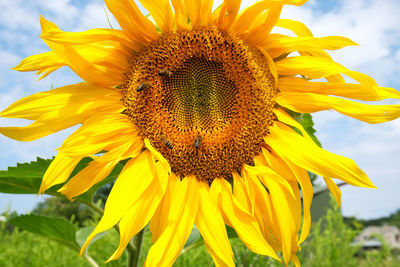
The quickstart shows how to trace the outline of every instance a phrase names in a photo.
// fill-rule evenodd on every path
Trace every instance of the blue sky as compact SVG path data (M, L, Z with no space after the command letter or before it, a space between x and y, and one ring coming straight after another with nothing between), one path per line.
M289 7L284 9L282 17L299 20L307 24L317 37L332 35L341 35L351 38L361 46L347 48L331 53L337 61L348 68L366 73L375 79L380 85L400 89L400 20L400 1L396 0L311 0L302 7ZM40 33L39 15L43 15L48 19L56 23L61 29L71 31L80 31L92 28L109 27L103 2L99 0L80 1L76 0L22 0L6 1L0 3L1 16L0 21L0 106L1 110L19 98L44 90L76 82L80 79L65 67L41 81L35 81L38 77L31 73L19 73L10 69L24 58L33 54L49 50L39 37ZM344 215L362 218L374 218L387 215L400 207L400 200L398 196L400 165L400 120L378 125L369 125L330 111L314 114L317 134L326 150L352 158L369 176L380 189L376 190L356 188L349 186L343 187L342 210ZM22 143L0 136L0 171L17 163L35 160L36 156L47 158L55 155L55 150L74 129L69 129L30 143ZM28 211L41 199L34 196L10 195L0 194L0 213L10 206L20 212ZM0 118L0 126L13 125L26 125L26 122ZM242 6L249 5L255 1L242 0ZM115 28L119 27L111 16L111 22Z

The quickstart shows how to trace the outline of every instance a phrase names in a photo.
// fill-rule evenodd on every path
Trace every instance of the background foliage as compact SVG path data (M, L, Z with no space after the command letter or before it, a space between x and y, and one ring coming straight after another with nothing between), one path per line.
M382 239L384 246L380 251L374 251L362 252L360 248L351 244L358 231L345 223L335 203L331 202L332 206L326 215L313 225L311 235L305 242L299 255L302 265L308 267L324 266L328 267L345 266L354 267L358 266L365 267L374 266L393 267L400 266L399 255L391 251L386 243ZM76 266L91 266L85 258L79 256L78 250L24 230L22 230L10 223L16 218L14 214L4 213L5 217L9 219L9 222L0 222L0 266L8 267L21 266L53 266L57 267ZM58 198L50 198L34 210L39 213L43 212L49 216L63 216L65 222L69 222L76 228L82 224L86 227L76 232L76 242L81 243L93 228L99 218L94 214L83 219L70 211L75 210L79 214L83 210L76 204L68 204L72 206L67 208L62 200ZM125 254L117 261L104 264L105 259L110 256L118 244L119 240L118 234L114 231L110 230L90 245L89 253L100 266L108 266L112 267L125 266L127 259ZM236 238L232 238L231 242L237 262L237 266L272 266L279 267L284 266L273 259L252 253ZM179 257L174 266L214 266L212 260L203 245L185 252ZM151 235L147 228L144 236L143 249L140 260L140 265L144 263L145 256L151 244ZM53 209L59 205L66 208L62 209Z

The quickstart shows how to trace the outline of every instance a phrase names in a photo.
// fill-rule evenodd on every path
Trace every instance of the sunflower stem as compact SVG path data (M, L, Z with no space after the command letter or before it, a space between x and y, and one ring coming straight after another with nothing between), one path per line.
M138 234L134 236L130 242L130 245L134 248L132 249L128 249L128 258L127 267L137 267L139 263L140 254L141 250L143 237L144 233L144 227Z
M87 254L87 253L86 251L83 255L86 260L88 261L91 266L95 267L99 267L99 265L92 257Z

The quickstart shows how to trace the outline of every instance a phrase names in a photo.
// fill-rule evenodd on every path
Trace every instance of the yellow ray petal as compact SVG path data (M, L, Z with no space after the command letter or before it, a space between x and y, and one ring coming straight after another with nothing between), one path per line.
M252 43L256 44L263 47L271 30L278 20L280 16L283 6L284 5L274 5L269 8L266 18L262 18L263 23L254 27L245 35L242 37L244 38Z
M61 153L59 153L54 159L46 171L43 177L38 194L43 194L46 190L54 185L62 183L66 181L78 163L83 157L74 158L68 157Z
M199 190L199 182L193 177L185 177L182 181L175 184L174 191L170 197L170 205L167 212L165 212L163 217L158 217L159 220L167 221L167 225L149 251L146 261L145 266L171 266L178 256L191 232L198 211L200 199Z
M108 41L113 41L118 42L124 45L128 48L136 50L140 48L136 43L129 39L126 35L124 31L111 29L93 29L82 32L66 32L59 30L54 31L50 31L42 33L40 37L46 40L59 43L77 44L82 45L99 42Z
M235 266L233 258L233 253L229 242L223 218L218 209L217 204L213 201L209 191L208 185L202 182L199 182L198 191L199 189L200 199L199 210L195 222L204 240L208 250L216 263L220 262L220 266Z
M144 44L159 38L159 35L155 26L139 9L135 3L135 1L129 0L105 0L106 5L110 11L114 16L118 22L121 27L131 39L137 42Z
M282 186L282 183L279 183L277 179L273 178L269 175L264 174L259 176L263 183L268 189L270 193L273 205L273 207L277 207L275 211L277 215L277 221L279 222L281 235L283 257L286 263L288 263L290 259L291 252L292 246L292 237L297 234L297 230L293 216L295 216L295 205L291 205L295 202L290 193L286 187ZM299 197L296 202L300 202ZM293 191L292 187L291 189L292 193Z
M94 114L103 112L114 113L121 112L124 108L120 100L120 93L114 90L100 88L84 83L67 86L35 94L24 98L14 103L0 113L0 117L13 118L22 118L36 121L29 126L21 127L0 127L0 133L14 139L22 141L31 141L83 122Z
M173 14L171 6L169 2L169 0L159 0L155 1L151 0L139 0L148 11L149 11L157 25L158 25L162 32L171 32L173 29Z
M306 76L312 79L317 79L321 78L335 74L347 72L348 69L333 61L326 58L317 57L311 56L292 56L294 57L289 57L276 62L278 74L283 75L297 75L297 74Z
M362 84L344 83L335 83L315 82L307 81L304 79L297 77L286 77L279 79L278 87L281 91L288 92L311 93L326 95L332 95L344 97L353 99L357 99L367 101L376 101L385 99L390 98L400 99L400 92L392 88L379 87L378 90L380 93L380 97L377 93L374 86L366 86Z
M301 267L300 261L299 260L296 254L292 254L291 259L292 263L296 266L294 267Z
M114 148L112 148L100 157L98 156L91 156L93 160L100 162L108 162L113 160L117 158L120 158L121 160L131 158L135 158L143 151L144 145L141 139L139 137L138 139L132 140L125 140L125 142L117 143L116 143Z
M175 23L178 29L184 29L188 28L187 14L186 9L184 4L184 0L171 0L171 3L174 9L174 15Z
M259 157L255 158L255 166L266 166L266 165L272 169L277 173L284 178L289 181L295 181L297 180L292 172L286 163L278 156L272 150L271 152L264 148L262 148L262 155ZM260 160L264 158L264 162ZM289 187L287 184L287 188L289 189Z
M81 127L66 139L58 150L70 156L77 155L90 156L101 151L109 151L124 144L127 145L137 143L139 147L143 147L143 143L141 138L138 134L138 131L127 116L122 114L99 114L92 117L85 121Z
M305 51L317 49L336 50L349 46L358 45L348 38L337 36L331 36L319 38L309 37L291 37L272 34L268 39L264 39L262 44L260 43L261 46L268 50L268 52L271 56L273 58L277 57L285 53L289 53L295 51Z
M176 188L180 186L180 178L175 175L176 174L171 173L168 177L168 184L163 198L152 218L150 224L150 230L152 234L152 242L155 243L158 239L164 230L168 225L169 221L164 219L168 217L169 210L171 206L172 196L174 193Z
M62 187L57 191L65 195L71 202L75 197L80 195L84 193L88 190L94 185L102 181L108 176L119 161L119 159L108 162L99 162L93 161L86 167L73 177Z
M265 187L258 178L257 176L250 172L243 168L242 177L246 178L250 187L254 193L252 193L256 196L255 201L255 210L254 214L262 231L263 235L267 241L273 248L276 252L281 250L280 224L277 221L277 216L276 216L270 196Z
M291 161L295 164L303 168L322 176L334 177L356 186L374 188L375 187L364 172L356 166L353 160L331 153L319 147L314 143L308 140L296 133L287 126L282 124L283 123L276 122L276 124L269 128L270 134L264 138L265 142L280 156Z
M298 129L302 134L303 136L309 140L314 142L302 125L298 122L292 117L283 110L281 109L274 109L273 111L277 117L279 121L280 121L288 125Z
M114 254L106 262L117 259L121 256L130 240L135 235L147 225L157 208L164 195L168 182L168 174L160 163L154 163L156 175L151 183L139 198L122 218L119 224L120 234L120 242L118 247Z
M305 240L309 233L311 225L311 216L310 209L312 201L313 195L313 189L310 178L306 170L297 166L288 160L286 162L291 170L292 170L297 179L297 180L300 185L302 191L303 205L303 222L299 244Z
M323 177L324 180L328 188L334 197L337 203L338 207L340 207L341 203L341 190L339 188L336 184L332 179L327 177Z
M224 179L215 179L211 186L211 192L219 205L219 209L223 215L225 222L234 228L240 238L246 245L249 249L258 254L267 255L276 259L280 260L273 249L264 238L258 225L257 221L253 215L246 211L236 198L232 196L232 189L229 183Z
M343 114L368 123L380 123L396 119L400 116L400 105L372 105L364 104L340 98L308 93L301 93L285 92L278 96L276 100L280 105L300 113L311 113L326 110L333 109Z
M217 27L223 30L229 31L233 25L233 23L235 20L241 5L241 0L224 0L224 1L221 6L221 11L222 9L226 12L219 13L218 19L217 19L215 23L215 24L219 26Z
M207 25L210 23L211 17L211 13L213 4L213 0L184 0L184 1L188 15L191 21L191 24L195 26L202 25Z
M23 98L15 102L0 113L0 117L11 118L21 118L30 120L34 120L40 117L45 113L55 110L62 113L62 109L68 105L84 105L93 101L100 101L106 99L110 99L110 105L116 105L118 100L122 97L119 91L100 87L96 87L87 83L77 83L79 84L70 85L34 94ZM118 105L122 107L122 103Z
M289 19L279 19L275 26L283 28L290 30L298 36L311 37L313 36L312 32L310 31L306 25L301 22Z
M257 18L260 15L268 9L272 7L276 7L278 5L296 5L298 6L303 4L308 0L271 0L269 1L261 1L256 3L245 9L241 12L235 22L233 27L234 31L240 35L245 33L251 29Z
M11 69L23 72L32 71L38 71L37 75L38 74L46 73L39 78L40 80L57 69L66 65L64 61L57 56L53 51L47 52L31 56L24 59L16 66Z
M277 69L275 63L268 53L261 47L258 47L259 51L263 54L268 64L269 68L270 71L274 78L275 83L275 87L278 83L278 76Z
M293 198L296 198L294 193L290 185L286 179L277 173L267 165L261 165L251 166L245 165L245 168L248 172L258 176L260 180L264 183L264 176L267 176L273 178L283 187L290 193Z
M153 167L153 160L150 151L145 151L136 158L127 162L112 188L105 205L104 214L94 231L90 234L85 243L81 249L81 255L92 239L99 233L107 230L114 226L126 213L132 205L136 202L151 183L155 174L155 171Z
M284 28L290 30L298 36L301 37L313 37L313 36L312 32L308 29L306 25L300 22L288 19L281 19L277 22L276 26ZM307 52L301 51L299 51L300 55L305 56L310 56L324 57L328 59L332 60L328 53L321 49L314 49L312 50L308 50ZM343 83L345 82L343 78L340 74L335 74L333 75L329 75L324 78L329 82L339 82Z
M77 74L86 81L95 85L112 87L121 84L124 79L124 72L128 66L128 60L126 56L128 51L121 53L124 49L119 42L106 42L107 46L100 41L98 45L94 44L77 45L66 43L59 43L44 39L46 43L57 55L61 59ZM46 36L58 33L63 34L58 28L54 28L54 24L41 17L40 20L42 27L42 36Z
M159 160L164 167L165 168L167 169L170 174L171 172L171 168L168 162L163 155L154 148L151 144L149 140L149 139L146 138L144 141L145 146L153 155L155 157Z
M254 210L256 194L255 193L250 191L251 189L248 183L248 180L246 176L240 176L236 173L232 173L234 183L233 186L233 194L238 200L242 205L245 209L245 210L254 215Z

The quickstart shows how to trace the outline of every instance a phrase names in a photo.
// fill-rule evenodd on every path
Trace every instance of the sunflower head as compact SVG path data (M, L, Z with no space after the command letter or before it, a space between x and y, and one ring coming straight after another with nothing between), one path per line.
M244 164L252 164L254 157L261 152L263 140L274 117L273 110L276 95L278 91L264 55L254 46L245 42L236 36L220 30L216 27L203 27L163 34L155 41L133 56L125 82L121 87L123 91L123 101L126 107L125 113L129 116L143 138L148 138L153 146L165 157L170 164L173 172L180 177L194 175L198 180L211 182L216 178L229 178L233 172L242 169Z
M344 37L315 37L302 22L279 18L283 5L302 5L305 0L264 0L242 9L240 0L226 0L213 11L211 0L140 0L154 20L142 14L134 0L106 0L107 6L122 29L95 29L84 32L65 32L41 17L42 37L51 51L25 58L15 69L21 71L36 71L44 77L63 66L71 68L84 82L35 94L18 101L0 113L1 117L29 119L35 121L26 127L0 127L0 133L20 141L31 141L77 124L82 124L78 130L65 140L43 178L40 193L57 184L63 184L59 191L70 199L74 199L105 179L119 162L126 164L114 184L105 206L104 215L82 248L82 253L95 235L119 224L121 237L119 246L109 260L120 258L130 239L150 222L153 244L148 253L145 266L170 266L177 258L195 223L203 237L207 248L217 266L234 266L233 254L226 231L226 224L234 228L237 234L251 251L299 266L297 251L309 233L311 222L310 208L314 190L307 172L321 175L340 205L340 191L331 178L338 178L354 186L375 187L365 173L351 160L320 148L288 110L303 114L331 110L370 123L380 123L400 117L399 105L371 105L351 100L377 101L388 98L400 98L400 93L394 89L379 87L372 78L349 69L333 61L326 50L336 50L356 43ZM93 159L84 169L70 178L73 169L85 156ZM292 32L295 37L270 32L275 26ZM352 79L353 83L346 83L345 76Z

